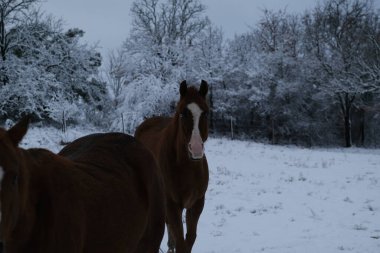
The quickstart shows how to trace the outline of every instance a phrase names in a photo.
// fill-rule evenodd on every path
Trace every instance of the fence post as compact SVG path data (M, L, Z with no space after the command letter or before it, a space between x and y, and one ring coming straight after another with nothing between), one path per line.
M272 145L275 145L275 127L274 120L272 117Z
M63 109L62 118L62 132L65 133L66 133L66 129L67 129L65 116L65 112Z
M231 122L230 126L231 124L231 140L235 139L234 138L234 134L233 123L233 119L231 115L230 123Z
M121 113L122 127L122 133L125 133L124 122L124 120L123 113Z

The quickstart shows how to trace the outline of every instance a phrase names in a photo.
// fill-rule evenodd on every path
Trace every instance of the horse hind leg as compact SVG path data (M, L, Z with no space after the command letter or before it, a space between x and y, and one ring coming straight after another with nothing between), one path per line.
M152 208L150 212L148 224L144 232L144 234L139 243L137 249L134 253L161 253L160 248L162 240L164 235L165 229L165 215L164 210L161 203L155 203Z
M137 248L134 252L137 253L160 253L160 247L162 239L164 232L164 223L163 226L162 230L161 228L161 224L151 224L153 225L149 225L145 231L143 236L139 242Z

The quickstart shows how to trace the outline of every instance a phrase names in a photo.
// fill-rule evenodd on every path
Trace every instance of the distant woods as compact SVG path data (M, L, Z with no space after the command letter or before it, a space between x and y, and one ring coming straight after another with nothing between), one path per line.
M213 135L233 136L239 138L249 138L272 143L283 143L307 145L380 146L380 95L380 13L369 0L327 0L302 14L291 14L284 10L264 10L259 22L247 28L247 32L228 40L224 39L222 30L212 24L206 15L206 7L196 0L136 0L132 6L133 23L131 32L120 50L112 56L107 71L114 88L113 98L116 110L126 115L130 123L130 131L134 130L135 122L140 122L144 117L156 114L171 114L179 81L184 79L197 81L202 78L211 84L209 100L211 107L210 124ZM120 125L117 119L114 126Z
M64 110L69 123L92 123L115 130L132 132L143 119L152 115L171 115L177 98L179 82L184 79L191 83L198 83L202 78L210 84L209 101L212 111L209 116L212 133L217 136L231 136L281 144L352 146L380 146L380 12L370 0L326 0L304 13L294 14L284 10L264 10L258 22L247 27L247 32L225 40L222 28L215 26L207 16L207 7L197 0L135 0L130 11L133 19L128 36L120 47L103 61L96 49L79 42L85 31L75 28L64 32L61 22L36 10L37 1L0 0L0 120L19 118L23 114L32 113L37 121L60 122ZM106 74L100 75L101 69Z

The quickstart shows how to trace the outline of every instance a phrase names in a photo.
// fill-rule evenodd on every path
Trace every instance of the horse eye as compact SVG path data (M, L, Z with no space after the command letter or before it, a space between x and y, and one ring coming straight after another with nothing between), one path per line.
M187 118L189 114L189 113L188 109L185 108L180 115L181 118Z
M209 114L208 112L204 112L203 115L205 118L208 118Z

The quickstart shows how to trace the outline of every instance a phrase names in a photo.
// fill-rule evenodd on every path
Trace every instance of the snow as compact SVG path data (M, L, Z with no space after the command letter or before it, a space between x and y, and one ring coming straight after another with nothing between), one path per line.
M206 143L206 152L210 169L210 181L206 197L206 203L198 227L198 236L192 252L211 253L240 253L263 252L277 253L362 252L380 252L380 150L355 148L349 149L309 149L287 146L275 146L245 141L235 141L211 138ZM54 128L39 128L35 127L30 130L22 143L23 147L44 147L56 152L61 148L59 142L72 140L88 133L96 131L96 129L71 129L64 135ZM166 235L162 243L162 250L166 253Z

